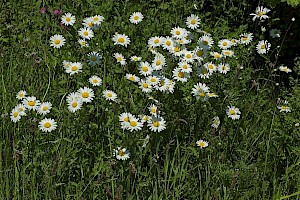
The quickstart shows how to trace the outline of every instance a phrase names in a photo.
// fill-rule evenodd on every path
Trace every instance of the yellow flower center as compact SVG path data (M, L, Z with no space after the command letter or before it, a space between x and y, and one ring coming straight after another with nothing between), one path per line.
M51 123L50 122L46 122L45 124L44 122L44 127L46 128L50 128L51 127Z
M225 51L224 54L226 55L230 55L230 52L229 51Z
M178 29L175 33L176 35L180 35L180 31Z
M148 88L148 84L146 83L144 83L142 84L143 88Z
M196 52L196 55L199 57L203 56L204 54L205 53L201 50L200 50Z
M34 106L35 104L35 102L33 101L29 101L28 104L30 106Z
M223 46L227 46L227 42L223 42Z
M69 18L68 16L66 19L67 22L70 22L71 20L70 16Z
M160 85L164 86L165 82L164 81L160 81Z
M124 38L118 38L118 42L123 43L124 43L125 39L124 41Z
M41 109L44 111L48 110L48 108L49 107L45 106Z
M155 44L159 43L159 39L155 39L154 42Z
M14 112L13 115L15 118L18 117L19 113L18 112Z
M188 67L188 66L184 64L182 67L183 69L187 69Z
M258 14L258 16L263 16L264 14L263 10L262 12L261 10Z
M149 80L152 82L156 82L156 78L153 78L153 77Z
M156 62L156 65L160 65L161 63L160 59L159 61L158 59Z
M75 71L79 68L76 66L72 66L71 69L73 71Z
M94 83L98 83L98 80L97 79L93 79L92 83L93 82Z
M282 111L283 110L285 110L289 107L285 106L281 106Z
M192 19L191 22L191 24L194 24L192 25L196 24L196 20L194 19Z
M88 36L90 34L86 31L84 32L83 33L84 36Z
M200 147L204 147L205 145L205 143L204 142L200 142L199 145Z
M179 47L175 47L174 50L176 52L180 52L180 48Z
M134 81L135 79L135 78L131 76L129 79L129 80Z
M25 95L22 93L18 95L21 97L23 97Z
M154 113L156 113L156 108L151 108L151 112Z
M125 154L126 153L122 150L119 150L118 153L119 156L124 156Z
M202 42L203 45L208 45L208 41L205 40L203 41Z
M171 44L171 42L170 41L166 41L165 45L166 44L168 46L172 45Z
M61 41L59 39L55 39L57 40L54 40L54 44L58 45L58 43L59 45Z
M138 20L140 18L138 16L134 16L133 18L134 20Z
M265 44L261 45L261 49L265 49L265 45L263 45Z
M122 59L123 58L119 57L118 56L117 61L122 61Z
M178 75L178 77L183 78L184 77L184 73L183 72L179 72Z
M222 66L222 70L225 70L227 68L224 66Z
M24 108L20 107L19 110L20 112L24 111Z
M132 121L131 120L130 125L133 127L137 126L137 122L136 121Z
M94 56L90 58L92 59L91 60L94 62L98 59L96 58L98 57Z
M229 113L231 115L235 115L236 111L235 113L235 110L230 110Z
M87 26L88 25L90 27L94 26L93 25L93 22L88 22ZM85 34L84 33L84 35L85 35ZM87 35L86 34L86 36L87 36Z
M216 54L215 53L214 58L220 58L220 54Z
M200 97L205 97L205 93L202 92L200 93L199 94Z
M94 17L93 19L94 21L98 21L100 19L98 17Z
M147 66L143 66L142 69L142 71L147 72L148 71L148 67Z
M207 68L206 70L205 68L201 70L201 72L202 74L206 74L207 72Z
M153 124L154 125L152 126L159 127L160 124L159 121L154 121Z
M191 58L192 57L191 54L187 54L186 57L187 58Z
M107 93L108 98L109 97L112 97L112 93Z
M74 108L77 107L78 103L77 105L77 102L74 102L70 105Z
M124 120L125 122L129 122L129 117L125 117Z
M245 41L249 38L246 37L242 37L242 40Z
M82 95L83 98L88 98L89 97L89 93L87 92L83 92Z
M214 66L211 64L209 64L208 67L210 69L214 69Z

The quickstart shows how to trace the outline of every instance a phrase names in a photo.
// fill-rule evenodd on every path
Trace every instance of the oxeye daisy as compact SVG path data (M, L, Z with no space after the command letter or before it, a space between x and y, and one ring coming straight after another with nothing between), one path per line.
M147 76L151 74L152 74L153 70L153 69L148 62L141 62L140 65L139 69L139 73L142 75Z
M232 46L235 46L240 43L239 40L233 38L231 39L230 40L232 44Z
M175 82L171 80L168 79L168 81L166 81L166 86L165 87L167 88L167 92L172 93L174 92Z
M222 50L222 55L224 55L226 57L230 57L234 56L234 52L231 50Z
M261 41L260 40L256 47L257 52L260 54L266 54L270 49L271 45L268 41L264 40Z
M146 80L140 80L140 82L138 82L140 90L141 88L142 90L142 92L148 93L152 92L152 85Z
M93 65L91 66L95 66L101 62L102 57L99 53L95 52L89 52L91 53L87 54L88 58L88 64Z
M208 69L210 73L212 73L216 71L217 71L217 66L210 62L209 63L205 63L204 66L204 67Z
M134 82L139 82L140 80L140 78L135 75L127 73L126 76L127 79Z
M187 27L193 30L198 28L200 23L199 17L197 15L191 14L191 16L187 17L186 23Z
M204 148L208 146L209 143L206 141L202 140L198 140L196 143L196 145L200 147L200 148Z
M184 50L183 50L182 54L182 58L185 62L192 63L194 62L194 55L192 51Z
M164 65L165 67L166 62L165 61L165 57L162 55L156 55L152 63L152 66L154 70L161 70Z
M11 117L12 122L16 123L17 122L21 119L21 116L19 110L15 108L15 109L12 110L10 114L10 119Z
M122 65L126 65L127 64L126 60L122 54L118 53L114 53L113 55L115 59L116 57L117 62L118 62Z
M150 46L155 47L159 47L162 43L162 38L159 36L155 36L150 38L149 37L148 44Z
M147 122L151 120L151 116L147 115L142 115L141 117L141 121L142 123Z
M243 33L245 34L241 34L240 37L240 42L241 44L245 44L248 45L253 39L253 33Z
M25 116L26 114L26 108L23 104L20 104L16 105L14 109L16 109L16 110L20 112L18 113L22 116Z
M212 125L211 126L216 129L218 128L220 124L220 120L218 116L215 116L212 120Z
M183 45L191 43L191 40L186 39L187 35L186 37L179 39L175 40L174 42L178 45Z
M212 92L213 93L207 93L207 96L210 98L215 98L219 96L217 95L216 94Z
M40 121L38 126L40 129L41 130L44 132L51 132L57 128L57 124L53 119L49 118L46 118Z
M42 102L38 108L37 107L37 112L40 114L45 115L49 113L50 113L51 107L52 109L52 104L49 102L43 102L43 104Z
M162 45L163 49L169 50L170 48L174 46L174 42L172 38L168 36L164 38L162 38Z
M72 113L76 112L76 111L81 109L82 105L83 105L82 98L78 97L78 95L74 96L76 97L71 97L67 98L67 100L68 110Z
M172 71L174 80L183 82L187 82L188 78L190 77L189 73L182 72L180 68L176 68Z
M17 93L16 98L20 100L21 100L25 98L27 94L27 92L23 90L21 90Z
M291 112L290 107L286 106L287 105L283 105L281 106L277 106L278 109L280 109L280 112L287 112L285 113L290 112Z
M207 58L207 51L199 47L198 47L193 50L194 56L195 59L199 62L201 62L206 56Z
M110 90L105 90L102 92L104 97L105 97L106 100L115 101L117 100L117 94L114 92Z
M131 56L130 59L131 61L138 62L136 61L141 61L142 57L135 56Z
M96 16L92 16L91 19L92 19L94 24L100 26L98 25L102 25L101 24L104 20L105 18L103 16L99 15L94 15Z
M223 55L217 52L210 52L210 55L213 56L214 59L217 60L221 59L223 56Z
M128 130L132 132L133 131L141 130L143 126L143 123L139 122L137 118L133 116L129 118L129 122L127 128Z
M279 70L284 72L287 73L291 72L293 71L286 66L281 66L280 65Z
M192 88L192 92L193 96L195 96L197 100L200 99L203 101L206 101L208 98L207 93L209 93L209 87L205 85L207 84L201 83L196 83L198 84L194 85L194 88Z
M62 47L65 43L65 38L61 35L56 34L56 35L50 37L50 46L55 47L53 48L58 48Z
M82 64L78 62L74 62L76 63L70 63L70 65L66 65L67 68L65 69L66 73L69 73L71 75L76 74L80 72L82 72Z
M135 116L131 115L133 114L127 113L121 113L119 116L119 120L121 123L121 127L124 131L125 128L127 131L129 124L129 119Z
M153 104L152 104L148 107L148 111L149 110L151 115L157 117L159 115L159 111L157 106Z
M264 6L260 6L256 8L255 13L253 13L249 14L253 16L252 20L255 21L257 18L262 21L263 20L269 18L269 16L265 15L272 10L269 9L267 8L262 7Z
M232 45L231 41L227 39L223 39L218 42L218 46L222 49L227 49L231 47Z
M182 55L183 51L179 46L173 46L173 47L169 49L169 52L173 54L175 56L180 57Z
M165 120L161 117L152 117L148 122L147 126L148 126L151 131L156 132L160 132L166 129L166 124Z
M185 73L189 73L192 72L192 66L187 62L183 61L178 63L178 67L181 71Z
M208 35L203 35L203 36L199 38L198 43L199 47L203 49L210 49L214 42L212 38Z
M62 23L63 24L67 26L73 26L76 21L75 16L74 17L71 13L67 13L65 14L61 17Z
M121 45L127 47L127 45L131 44L130 43L130 38L124 34L120 34L116 33L115 34L112 39L114 43L114 45Z
M208 79L212 74L208 69L207 67L203 66L199 68L197 68L197 72L198 76L199 76L204 79Z
M83 39L79 39L78 42L80 45L80 47L88 47L89 45L87 41Z
M227 64L220 63L218 66L218 71L222 74L226 74L230 69L229 65Z
M82 88L80 88L77 90L77 94L80 98L81 97L83 103L88 103L92 101L95 96L94 93L93 89L86 87Z
M72 100L80 98L81 100L81 95L76 92L71 92L73 93L68 94L67 98L66 96L67 101L72 101Z
M80 28L78 32L79 36L85 39L89 40L94 37L94 33L93 32L90 28L84 27L86 28Z
M229 118L234 119L232 120L239 119L240 117L240 115L241 113L239 109L234 107L235 106L228 106L228 107L226 111L226 112Z
M100 86L102 83L102 79L95 75L89 78L89 82L94 86Z
M157 85L159 81L159 78L156 76L148 76L147 79L148 82L153 86Z
M139 23L143 20L144 16L143 17L142 13L138 12L133 12L135 13L132 13L129 19L130 22L134 24L138 24Z
M27 97L23 99L22 104L29 110L36 110L39 105L40 105L40 101L35 98L37 97L32 96L31 97Z
M83 26L92 30L93 29L95 25L93 19L90 17L83 19L83 23L82 24Z
M126 159L130 158L130 152L127 150L125 149L127 148L117 147L117 149L113 149L113 156L117 158L115 159L122 160L128 160Z
M172 27L171 33L174 38L179 39L186 37L188 34L187 30L184 29L179 27L174 27L173 29Z

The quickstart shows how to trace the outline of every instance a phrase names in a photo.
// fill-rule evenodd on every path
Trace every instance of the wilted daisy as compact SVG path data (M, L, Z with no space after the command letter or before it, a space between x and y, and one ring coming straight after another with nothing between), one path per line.
M203 36L199 38L198 43L199 47L203 49L210 49L214 42L212 38L208 35L203 35Z
M42 102L38 108L37 107L37 112L40 114L45 115L49 113L50 113L51 107L52 109L52 104L49 102L43 102L43 104Z
M106 100L115 101L117 100L117 94L114 92L110 90L105 90L102 92L104 97L105 97Z
M142 92L148 93L152 92L152 86L149 82L149 81L141 79L139 83L138 81L139 87L141 90L142 88Z
M99 53L95 52L89 52L91 53L87 54L88 58L88 64L92 65L93 66L94 66L100 63L102 58L102 57Z
M218 46L222 49L227 49L231 47L232 45L231 41L227 39L223 39L218 42Z
M114 53L113 56L117 59L117 63L118 62L122 65L126 65L126 60L122 54L118 53Z
M281 66L280 65L279 70L287 73L291 72L293 71L286 66Z
M135 13L132 13L129 19L130 22L134 24L138 24L139 23L143 20L144 16L143 17L142 13L138 12L133 12Z
M26 91L22 90L21 90L17 93L16 98L22 100L20 99L24 99L27 93Z
M88 47L89 45L87 41L83 39L79 39L78 42L79 43L81 47Z
M183 28L178 27L174 27L173 29L172 27L171 33L174 38L179 39L186 37L188 34L187 30Z
M244 33L240 35L240 42L241 44L245 44L248 45L253 39L253 33Z
M94 86L100 86L102 83L102 79L95 75L89 78L89 82Z
M230 69L229 65L227 64L220 63L218 66L218 71L222 74L226 74Z
M258 18L259 20L263 20L269 18L269 16L265 15L272 10L269 9L267 8L262 7L264 6L260 6L256 8L255 13L253 13L249 14L253 16L252 20L254 21Z
M44 132L51 132L57 128L57 124L53 119L49 118L46 118L40 121L38 126L40 129L41 130Z
M239 109L234 107L235 106L228 106L228 107L226 111L226 112L229 118L234 119L232 120L239 119L240 117L240 115L241 113Z
M82 105L83 105L82 98L77 95L74 97L70 97L68 98L67 96L67 100L68 110L72 113L73 113L81 109Z
M112 39L114 43L114 45L121 45L127 47L127 45L131 44L130 43L130 38L124 34L120 34L116 33L115 34Z
M156 132L160 132L166 129L166 121L161 117L155 117L153 116L148 122L147 126L148 126L150 130Z
M29 110L36 110L39 105L40 105L40 101L35 98L37 97L32 96L31 97L27 97L23 99L22 104Z
M65 68L66 73L69 73L71 75L76 74L80 72L82 72L82 64L78 62L73 62L75 63L70 63L70 65L66 65L66 70Z
M139 72L141 75L147 76L151 74L152 74L153 70L153 69L147 61L146 62L142 62L140 63Z
M218 116L215 116L212 120L212 125L210 125L216 129L218 128L220 124L220 120Z
M56 35L50 37L50 46L55 47L53 48L58 48L62 47L65 43L65 38L61 35L56 34Z
M202 140L198 140L196 143L196 145L200 147L200 148L204 148L208 146L209 143L206 141Z
M281 34L281 31L277 29L271 29L269 32L270 36L273 38L279 38Z
M79 36L85 39L89 40L94 37L94 33L93 32L90 28L84 27L86 28L80 28L78 32Z
M130 59L131 61L138 62L136 61L141 61L142 57L135 56L131 56Z
M127 150L125 149L127 148L117 147L117 149L113 149L113 156L117 158L115 159L122 160L128 160L126 159L130 158L130 152Z
M192 92L193 96L195 96L197 100L200 99L203 101L206 101L208 98L207 93L209 93L209 87L205 85L207 84L204 83L197 83L196 86L195 84L193 89L192 87Z
M19 121L21 118L21 116L19 110L15 108L15 109L12 110L10 114L10 116L11 120L15 123Z
M191 14L191 16L187 17L186 23L187 27L193 30L198 28L200 23L199 17L197 15Z
M260 40L256 47L257 52L260 54L266 54L269 50L271 46L271 45L268 41L264 40L261 41Z
M81 97L83 103L88 103L92 101L95 96L94 93L93 89L86 87L82 88L80 88L77 90L77 94L80 98Z
M76 21L75 16L74 17L71 13L67 13L65 14L61 17L62 23L63 24L67 26L69 26L69 25L73 26Z

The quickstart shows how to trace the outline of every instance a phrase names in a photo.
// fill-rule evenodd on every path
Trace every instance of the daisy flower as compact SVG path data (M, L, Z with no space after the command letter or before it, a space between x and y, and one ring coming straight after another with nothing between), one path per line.
M269 16L265 15L272 10L269 9L267 8L262 7L264 6L260 6L256 8L255 13L253 13L249 14L253 16L252 20L255 21L257 18L262 21L263 20L269 18Z
M179 57L180 56L182 55L183 51L179 46L173 46L173 47L169 49L169 52L175 56Z
M182 52L182 57L183 55L182 59L187 62L189 63L193 63L194 61L194 55L192 51L184 50Z
M241 44L245 44L248 45L253 39L253 33L243 33L245 34L241 34L240 37L240 42Z
M221 59L223 56L223 55L217 52L210 52L210 55L213 56L214 59L217 60Z
M49 118L46 118L40 121L38 126L40 129L41 130L44 132L51 132L57 128L57 124L53 119Z
M197 15L191 14L191 16L187 17L186 23L187 27L193 30L198 28L200 23L199 17Z
M174 38L179 39L186 37L188 34L187 30L184 29L179 27L175 27L173 28L172 28L171 32L170 32Z
M203 36L199 38L198 43L199 47L203 49L210 49L214 42L212 38L208 35L203 35Z
M166 129L166 121L161 117L152 117L148 122L147 126L148 126L151 131L156 132L160 132Z
M197 100L200 99L203 101L206 101L208 98L207 93L209 93L209 87L205 85L207 84L204 83L197 83L196 86L195 84L193 89L192 87L192 92L193 96L195 96Z
M94 33L93 32L90 28L84 27L86 28L80 28L78 32L79 36L85 39L89 40L94 37Z
M220 120L218 116L215 116L212 120L212 125L211 126L216 129L218 128L220 124Z
M126 65L126 60L122 54L118 53L114 53L113 56L117 59L117 63L118 62L122 65Z
M81 97L83 103L88 103L92 101L95 96L94 93L93 89L86 87L82 88L80 88L77 90L77 94L80 98Z
M127 73L126 76L127 79L134 82L139 82L140 80L140 78L135 75Z
M12 122L16 123L17 122L21 119L21 116L19 110L15 108L15 109L12 110L10 114L10 119L11 117Z
M240 115L241 113L239 109L234 107L235 106L228 106L228 107L226 111L226 112L229 118L234 119L232 120L239 119L240 117Z
M62 47L65 43L65 38L61 35L56 34L56 35L50 37L50 46L55 47L53 48L58 48Z
M112 39L114 43L114 45L121 45L127 47L127 45L131 44L130 43L130 38L124 34L120 34L116 33L115 34Z
M279 38L281 34L281 31L277 29L271 29L269 32L270 36L273 38Z
M131 131L130 132L134 131L141 130L143 126L143 123L139 122L137 118L133 116L129 118L129 122L127 128L127 130Z
M143 19L145 17L142 15L143 14L139 12L135 12L131 14L129 20L131 23L136 24L140 23Z
M103 16L99 15L94 15L96 16L92 16L91 19L92 19L94 24L100 26L98 25L102 25L101 24L104 20L105 18Z
M82 25L87 28L90 28L92 30L93 29L95 24L94 23L93 19L90 17L83 19L83 21Z
M205 63L204 66L204 67L208 69L210 73L212 73L216 71L217 71L217 66L210 62L209 63Z
M207 93L207 96L210 98L215 98L219 96L214 93Z
M167 79L169 81L166 81L165 85L166 83L167 92L172 93L174 92L175 82L171 80Z
M161 70L163 66L165 66L166 63L165 58L164 56L160 54L161 55L157 54L159 55L156 55L152 63L152 68L155 70Z
M223 49L227 49L231 47L232 45L231 41L227 39L223 39L219 41L218 44L219 48Z
M285 113L290 112L291 112L290 107L286 106L287 105L283 105L281 106L277 106L278 109L280 109L280 112L287 112Z
M143 115L139 118L141 118L141 121L142 123L150 121L151 117L152 116L147 115Z
M100 86L102 83L102 79L95 75L89 78L89 82L94 86Z
M42 102L38 108L37 107L37 112L40 114L45 115L49 113L50 113L51 107L52 109L52 104L49 102L43 102L43 104Z
M71 75L76 74L80 72L82 72L82 64L78 62L74 62L76 63L70 63L70 65L67 65L67 69L66 67L65 72L70 74Z
M149 46L154 47L159 47L162 43L162 38L159 36L155 36L150 38L149 37L148 44Z
M224 55L226 57L230 57L234 56L234 52L230 50L222 50L222 55Z
M139 80L141 81L137 84L139 84L139 88L142 89L142 92L148 93L152 92L152 85L146 80Z
M189 73L182 72L180 68L176 68L171 72L173 73L173 77L176 81L187 82L188 78L190 77Z
M91 53L87 54L88 58L88 64L93 65L91 66L95 66L101 62L102 57L99 53L95 52L89 52Z
M213 74L206 68L208 67L203 66L199 68L198 67L197 72L198 76L200 76L200 78L207 79Z
M103 93L103 98L104 96L106 100L115 101L117 100L117 94L114 92L110 90L105 90L101 93Z
M142 57L135 56L131 56L130 60L135 62L140 61L141 61Z
M23 90L21 90L17 93L16 98L20 100L24 99L27 94L27 92Z
M155 116L156 118L159 114L158 107L156 105L152 104L148 107L149 112L150 110L151 115Z
M192 66L188 63L184 61L178 63L178 67L181 71L185 73L189 73L192 72Z
M174 42L172 38L168 36L167 37L163 37L162 40L162 45L163 49L167 50L174 46Z
M157 85L159 82L159 78L156 76L148 76L147 78L147 82L148 82L153 86Z
M293 71L286 66L281 66L280 65L279 70L287 73L291 72Z
M220 63L218 66L218 71L222 74L226 74L230 69L229 65L227 64Z
M142 75L147 76L151 74L152 74L153 69L148 62L141 62L140 65L139 69L139 73Z
M194 54L194 58L199 62L203 60L207 55L207 51L199 47L197 47L197 48L193 50Z
M119 120L121 123L121 127L124 131L124 129L128 129L129 123L129 119L135 116L131 115L133 114L127 113L121 113L119 116Z
M71 13L67 13L65 14L61 17L62 23L63 24L67 26L73 26L76 21L75 16L74 17Z
M76 95L76 97L74 98L71 97L67 98L67 100L68 110L72 113L73 113L81 109L83 104L82 99L83 98L81 98Z
M198 140L196 143L196 145L200 147L200 148L204 148L208 146L209 142L202 140Z
M88 47L89 45L87 41L83 39L79 39L78 42L79 43L81 47Z
M27 97L23 99L22 104L29 110L36 110L39 105L40 105L40 101L35 98L37 97L32 96L31 97Z
M19 104L15 106L15 108L18 112L19 110L19 114L22 116L25 116L26 114L25 110L26 112L26 108L23 104Z
M113 149L113 156L117 158L115 159L122 160L128 160L126 159L130 158L130 152L127 150L125 149L127 148L117 147L117 149Z
M256 47L257 52L260 54L266 54L269 50L271 46L271 44L266 40L262 40L261 42L260 40Z

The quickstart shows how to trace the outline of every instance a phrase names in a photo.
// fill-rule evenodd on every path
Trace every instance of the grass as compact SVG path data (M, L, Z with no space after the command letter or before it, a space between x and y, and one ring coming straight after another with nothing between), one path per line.
M126 73L138 73L133 63L122 68L111 55L115 52L121 52L128 60L131 55L141 55L144 60L151 60L152 56L146 45L149 37L159 35L169 35L170 30L175 26L185 27L185 18L193 13L199 15L203 23L203 29L211 33L216 41L228 37L237 37L248 30L253 31L250 18L244 13L242 19L236 18L237 14L245 10L250 12L251 5L244 2L226 1L214 5L209 1L191 1L187 5L184 0L162 1L87 1L65 1L60 8L65 12L70 12L75 15L77 20L75 28L65 29L58 25L58 18L52 14L53 10L59 8L59 1L38 1L29 3L25 1L6 1L0 4L0 53L1 94L0 183L0 199L216 199L299 199L299 129L293 125L299 120L299 88L290 89L291 95L285 93L278 74L271 71L276 67L268 64L252 48L237 47L236 52L238 59L231 60L231 72L225 75L217 74L212 78L204 81L220 97L203 103L191 96L191 88L200 80L194 75L187 84L177 83L174 94L153 93L154 98L160 100L160 109L167 122L167 129L160 133L154 133L145 128L136 132L121 131L118 115L123 112L130 112L136 115L147 112L147 106L154 102L138 89L136 85L130 83L124 77ZM54 107L47 117L54 118L58 123L58 128L50 133L42 133L37 126L42 117L33 112L14 124L7 115L19 101L15 98L18 91L23 89L42 101L50 101ZM88 85L87 79L95 74L102 78L103 84L98 88L94 88L96 98L93 102L84 106L79 112L71 113L67 110L65 98L71 92ZM87 49L82 49L74 45L77 40L77 31L83 18L97 14L103 15L106 19ZM103 57L103 62L97 67L89 67L85 64L82 73L72 77L65 73L61 64L64 59L85 63L86 56L91 51L98 51ZM124 33L132 39L128 49L113 45L111 38L115 32ZM63 34L68 42L60 49L53 49L49 44L49 37L55 34ZM289 98L292 106L292 113L279 113L277 106L277 97ZM118 146L123 146L130 150L130 159L123 161L114 158L112 152ZM236 105L242 112L242 119L233 121L227 117L225 110L230 105ZM115 90L121 103L110 103L101 97L104 89ZM141 11L146 18L138 25L130 24L127 19L134 11ZM221 124L218 129L211 128L211 119L215 116L220 116ZM195 143L199 139L209 140L209 147L202 149L198 148ZM39 9L46 6L51 9L51 13L41 14ZM147 134L151 136L145 149L142 145ZM167 63L174 63L173 57L166 57ZM274 85L276 81L280 82L279 86Z

